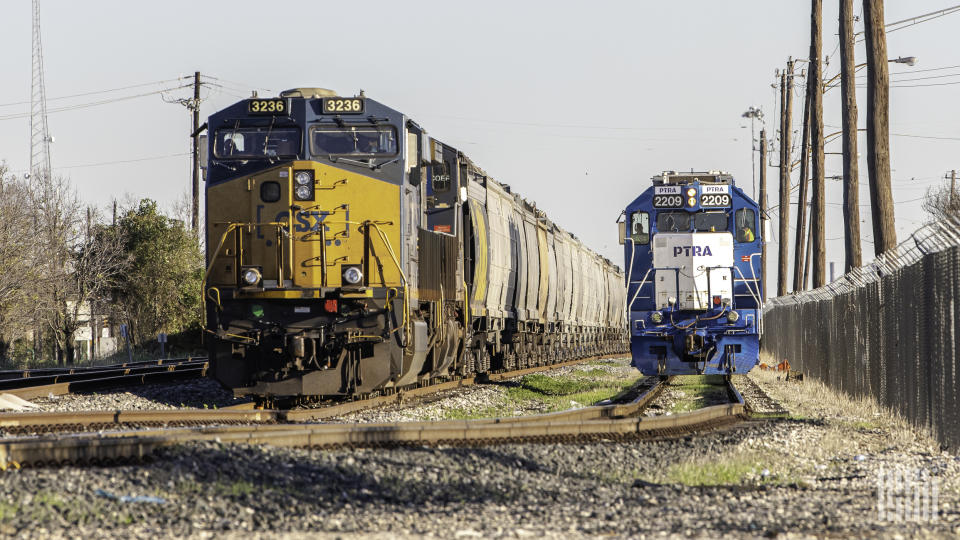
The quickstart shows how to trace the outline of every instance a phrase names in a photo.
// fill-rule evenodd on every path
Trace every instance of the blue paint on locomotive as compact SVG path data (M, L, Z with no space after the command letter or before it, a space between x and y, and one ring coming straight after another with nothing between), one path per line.
M654 178L654 183L625 208L625 250L627 298L633 365L646 375L717 374L746 373L757 363L762 322L761 257L762 241L758 205L736 186L732 177L724 173L665 173ZM657 257L661 266L653 266Z

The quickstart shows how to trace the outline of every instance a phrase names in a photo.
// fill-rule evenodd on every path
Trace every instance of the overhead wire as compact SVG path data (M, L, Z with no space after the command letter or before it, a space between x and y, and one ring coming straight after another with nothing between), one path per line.
M47 101L53 101L106 93L148 86L166 84L186 79L188 77L179 77L179 78L150 82L102 90L92 91L69 95L47 98ZM0 104L0 107L4 107L20 105L28 105L32 102L28 100L24 101Z
M51 108L46 111L48 114L52 113L69 111L87 108L120 102L152 95L156 95L175 90L192 87L192 84L185 85L132 95L113 98L93 102L70 105L57 108ZM29 111L24 113L16 113L5 115L0 115L0 121L23 118L27 118L32 115Z
M191 155L191 152L183 152L164 155L130 159L83 164L72 165L53 167L54 170L63 169L83 168L138 162L158 160Z

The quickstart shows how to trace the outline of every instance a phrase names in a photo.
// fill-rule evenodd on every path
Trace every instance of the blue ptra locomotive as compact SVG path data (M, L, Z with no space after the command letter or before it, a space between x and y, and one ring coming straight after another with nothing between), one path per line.
M757 363L762 322L761 238L758 205L735 185L733 177L727 173L712 171L701 173L666 172L653 178L653 185L627 206L620 224L620 240L624 247L628 291L627 306L630 328L633 365L646 375L719 374L745 373Z

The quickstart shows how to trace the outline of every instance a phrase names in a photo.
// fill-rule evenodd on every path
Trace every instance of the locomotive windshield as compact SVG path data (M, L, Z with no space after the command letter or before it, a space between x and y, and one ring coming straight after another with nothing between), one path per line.
M285 158L296 157L300 147L301 134L299 128L290 127L280 128L265 126L261 127L240 127L220 129L215 132L214 156L221 159L240 159L245 160L267 158Z
M721 231L726 231L728 228L728 218L726 213L722 212L705 212L694 214L694 226L696 231L708 231L712 232Z
M329 126L316 126L310 130L311 154L319 155L376 156L391 156L397 154L397 143L396 130L391 126L347 126L343 127Z
M690 229L691 215L686 212L681 211L679 212L660 212L657 216L657 228L659 232L685 232Z

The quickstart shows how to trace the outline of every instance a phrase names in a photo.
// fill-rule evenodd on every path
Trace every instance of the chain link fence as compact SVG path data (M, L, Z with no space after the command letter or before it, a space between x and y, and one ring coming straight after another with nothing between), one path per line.
M941 443L953 447L960 446L960 273L960 220L952 218L924 226L896 248L880 256L872 263L849 273L826 286L794 295L771 299L766 305L762 351L778 361L788 360L791 367L849 394L873 396L882 404L898 412L917 426L928 428Z

